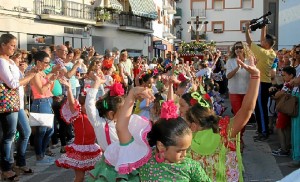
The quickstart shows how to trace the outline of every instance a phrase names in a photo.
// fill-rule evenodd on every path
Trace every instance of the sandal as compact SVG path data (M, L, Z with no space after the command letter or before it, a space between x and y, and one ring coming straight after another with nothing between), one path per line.
M19 167L20 166L15 166L14 169L14 171L18 174L30 175L34 173L34 171L32 169L25 166Z
M3 173L1 174L1 178L3 181L7 181L6 180L14 182L19 181L19 178L17 174L15 174L9 177L7 176Z
M50 150L47 150L45 154L46 155L51 157L55 157L57 155L55 153Z

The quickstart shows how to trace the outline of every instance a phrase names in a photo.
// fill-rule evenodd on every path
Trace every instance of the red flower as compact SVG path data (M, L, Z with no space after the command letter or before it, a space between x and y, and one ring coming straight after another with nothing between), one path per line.
M182 82L186 80L186 76L185 78L184 74L180 73L178 76L178 80Z
M209 94L205 93L207 94L204 94L204 99L210 101L210 97Z
M193 106L199 102L197 100L192 98L190 101L191 106Z
M162 104L161 113L160 117L164 119L168 119L166 120L173 118L177 118L178 116L177 111L177 107L174 102L173 100L168 100L170 101L166 101Z
M124 87L123 89L122 84L118 83L113 84L110 88L110 96L123 96L124 94Z
M102 68L108 70L111 68L112 68L113 62L113 60L111 59L107 59L103 60L102 64Z

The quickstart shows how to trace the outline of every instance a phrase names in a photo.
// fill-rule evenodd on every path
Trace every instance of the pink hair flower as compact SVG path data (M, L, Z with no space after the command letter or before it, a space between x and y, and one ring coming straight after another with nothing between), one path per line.
M177 106L175 104L173 100L171 100L163 102L161 110L161 113L160 118L167 119L167 120L169 119L178 118L177 110Z
M124 87L123 89L122 84L118 83L114 83L113 85L109 87L110 89L110 96L123 96L124 94Z

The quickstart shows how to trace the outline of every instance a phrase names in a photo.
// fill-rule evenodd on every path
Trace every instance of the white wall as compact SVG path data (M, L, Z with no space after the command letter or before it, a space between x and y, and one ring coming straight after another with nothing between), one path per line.
M245 41L245 34L240 31L240 20L249 20L260 17L263 13L263 0L254 0L254 8L248 9L244 9L240 8L241 6L241 0L225 0L225 8L221 11L217 11L212 8L212 0L207 0L206 18L199 20L210 22L206 26L208 41L212 40L217 42L217 45L232 45L236 41ZM190 6L189 2L183 0L181 3L177 3L178 7L182 8L183 12L182 19L182 25L181 25L183 29L182 33L184 41L189 42L191 41L190 37L190 33L187 32L189 26L186 22L191 21ZM225 29L224 33L218 34L212 32L212 21L225 21L224 28ZM253 41L259 41L260 37L260 32L258 29L256 32L252 32L252 37ZM205 26L201 33L205 30Z
M285 2L279 1L279 25L278 29L279 33L278 40L278 49L286 48L290 49L293 45L298 44L300 43L300 30L299 32L300 24L300 18L299 14L300 6L300 1L292 0L286 0Z

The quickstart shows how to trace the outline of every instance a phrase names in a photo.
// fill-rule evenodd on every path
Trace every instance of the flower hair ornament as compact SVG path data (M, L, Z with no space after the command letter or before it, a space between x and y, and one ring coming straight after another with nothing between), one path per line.
M113 62L113 60L111 59L105 59L102 63L102 68L108 70L111 68L112 68Z
M109 87L110 91L110 96L123 96L124 94L124 89L122 85L123 84L118 83L114 83L113 85Z
M82 95L83 97L87 95L87 92L83 90L80 92L81 97Z
M190 101L190 104L193 106L198 103L203 107L209 108L210 106L208 102L202 97L200 93L196 92L194 92L191 94L192 98Z
M177 106L175 104L173 100L171 100L163 102L161 110L161 113L160 118L167 119L165 120L171 119L178 118L177 110Z

